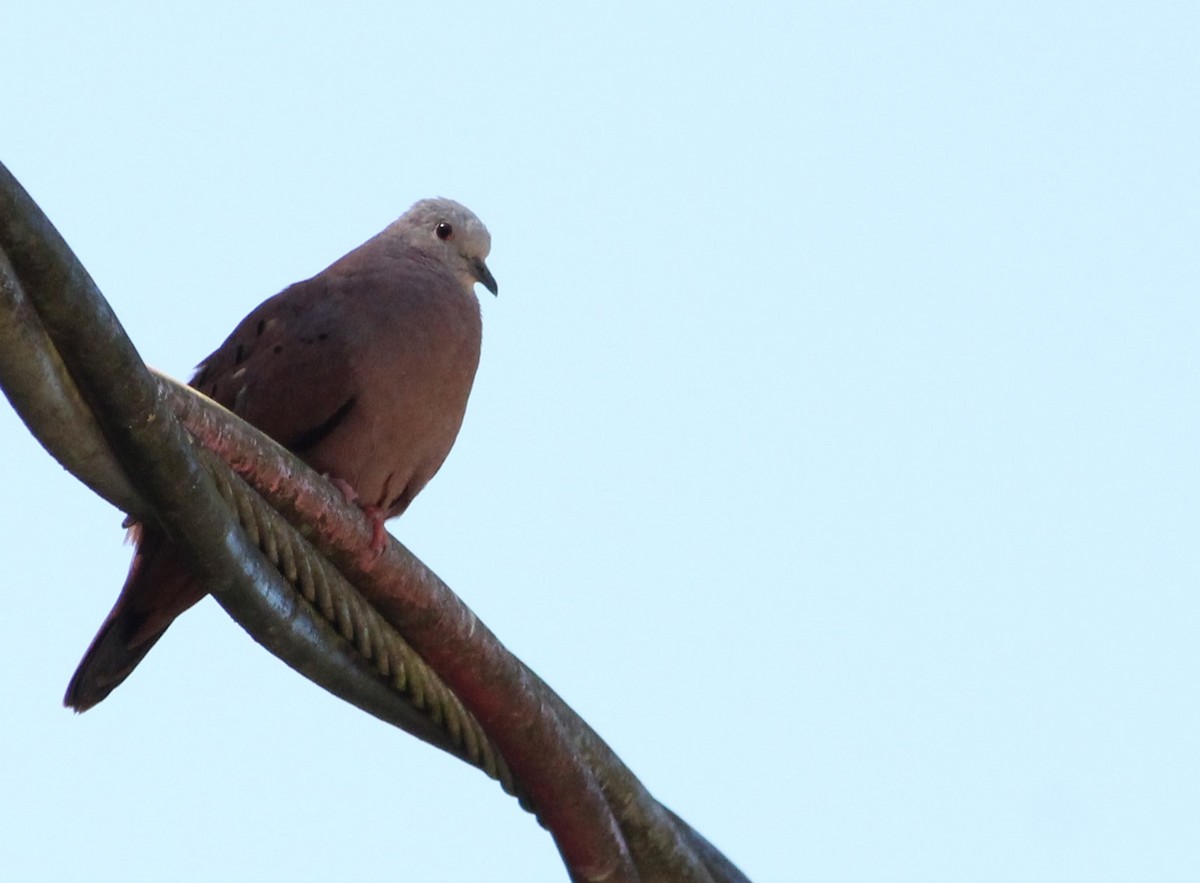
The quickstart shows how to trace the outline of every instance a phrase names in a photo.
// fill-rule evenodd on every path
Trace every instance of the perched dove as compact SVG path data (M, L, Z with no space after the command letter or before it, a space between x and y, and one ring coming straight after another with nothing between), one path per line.
M420 201L388 228L310 279L293 285L252 311L217 350L200 364L192 385L280 442L352 493L377 526L377 540L382 541L382 520L401 514L444 462L459 430L478 363L481 343L480 307L473 288L477 281L496 294L497 286L484 261L490 250L490 234L474 214L458 203L443 198ZM63 704L83 712L101 701L128 676L175 618L207 594L156 527L147 524L134 527L137 547L124 588L70 682Z

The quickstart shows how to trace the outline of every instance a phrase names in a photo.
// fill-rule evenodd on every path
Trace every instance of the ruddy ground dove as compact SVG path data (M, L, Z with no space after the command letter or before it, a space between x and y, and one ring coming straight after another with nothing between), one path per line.
M348 489L376 523L382 540L382 520L399 515L440 467L458 434L479 359L482 321L473 285L478 281L495 294L498 288L484 261L490 250L490 233L468 209L447 199L421 200L389 227L315 276L268 299L246 317L220 347L200 364L191 385L253 424ZM63 703L81 712L100 702L129 675L174 619L207 594L157 527L146 523L133 528L137 546L125 586L70 682Z

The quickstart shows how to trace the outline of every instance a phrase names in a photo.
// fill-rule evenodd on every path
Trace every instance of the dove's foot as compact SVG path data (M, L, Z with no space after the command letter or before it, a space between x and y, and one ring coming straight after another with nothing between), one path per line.
M387 515L387 510L374 504L361 507L373 529L373 534L370 548L376 557L380 556L385 548L388 536L384 525Z
M389 512L382 507L372 504L364 504L355 489L345 480L332 476L326 476L329 480L343 495L348 503L359 506L372 527L372 539L369 547L372 554L371 563L381 555L386 545L388 536L384 524Z

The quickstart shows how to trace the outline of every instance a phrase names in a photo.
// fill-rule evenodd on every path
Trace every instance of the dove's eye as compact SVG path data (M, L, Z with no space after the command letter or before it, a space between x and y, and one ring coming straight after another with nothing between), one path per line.
M448 223L443 221L438 223L435 229L435 233L440 240L447 241L452 239L454 234L452 226Z

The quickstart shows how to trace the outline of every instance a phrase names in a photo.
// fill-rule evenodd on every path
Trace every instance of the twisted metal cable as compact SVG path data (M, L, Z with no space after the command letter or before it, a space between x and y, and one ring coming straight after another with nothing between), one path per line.
M322 557L302 535L213 453L198 447L199 459L249 538L312 609L329 623L339 635L351 645L391 687L444 732L466 760L497 781L507 793L520 797L510 770L491 740L487 737L476 719L442 680L326 558Z

